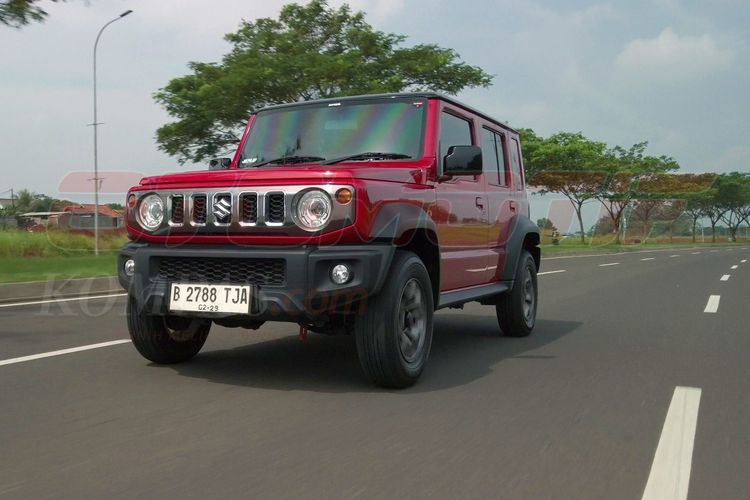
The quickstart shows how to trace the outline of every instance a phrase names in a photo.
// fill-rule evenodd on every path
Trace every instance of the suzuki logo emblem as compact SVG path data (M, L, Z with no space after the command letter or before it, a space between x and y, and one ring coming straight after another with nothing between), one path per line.
M213 205L213 209L216 219L221 222L225 222L228 218L231 213L231 203L229 197L219 197Z

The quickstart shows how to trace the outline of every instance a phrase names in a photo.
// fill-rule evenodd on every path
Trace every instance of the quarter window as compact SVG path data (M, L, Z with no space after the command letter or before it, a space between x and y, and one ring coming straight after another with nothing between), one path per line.
M506 166L503 142L502 136L490 130L485 128L482 132L483 170L488 174L487 178L489 182L502 186L506 186Z

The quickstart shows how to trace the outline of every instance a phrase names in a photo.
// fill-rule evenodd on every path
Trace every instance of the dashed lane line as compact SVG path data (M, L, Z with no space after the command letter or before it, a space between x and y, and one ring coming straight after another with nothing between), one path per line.
M701 393L701 388L684 387L678 386L674 391L667 413L654 457L642 500L686 500L688 493L693 451Z
M720 295L710 295L708 301L704 310L704 313L717 313L720 301Z
M728 281L730 277L730 275L728 274L724 274L720 279L720 281Z
M692 255L696 255L701 254L701 252L692 252Z
M738 265L734 265L729 268L733 270L738 269Z
M680 257L680 255L678 254L673 254L675 255L670 255L670 258Z
M739 262L743 263L746 263L747 261L748 260L744 259Z
M600 264L599 267L603 267L619 265L621 263L617 262L613 262L615 263L608 263Z
M131 342L130 340L122 339L77 347L53 351L43 353L8 359L0 360L0 366L8 365L30 361L40 359L57 356L79 352L89 350L117 345Z
M655 258L653 257L648 257L650 258L645 258L639 259L642 261L646 261L655 260Z

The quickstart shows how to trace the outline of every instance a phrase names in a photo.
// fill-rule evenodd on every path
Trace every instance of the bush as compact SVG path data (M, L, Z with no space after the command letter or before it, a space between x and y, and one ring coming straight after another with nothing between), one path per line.
M94 250L94 242L93 235L83 232L69 232L49 229L43 232L31 232L12 230L0 231L0 257L66 256L91 254ZM105 251L117 250L127 241L127 237L121 233L111 234L108 232L100 234L100 250Z

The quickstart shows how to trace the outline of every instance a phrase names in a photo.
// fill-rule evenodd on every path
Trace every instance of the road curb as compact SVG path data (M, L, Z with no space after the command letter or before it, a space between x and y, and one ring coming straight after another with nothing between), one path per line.
M123 292L123 290L116 276L100 277L77 279L63 279L46 281L0 284L0 304L18 302L67 298Z

